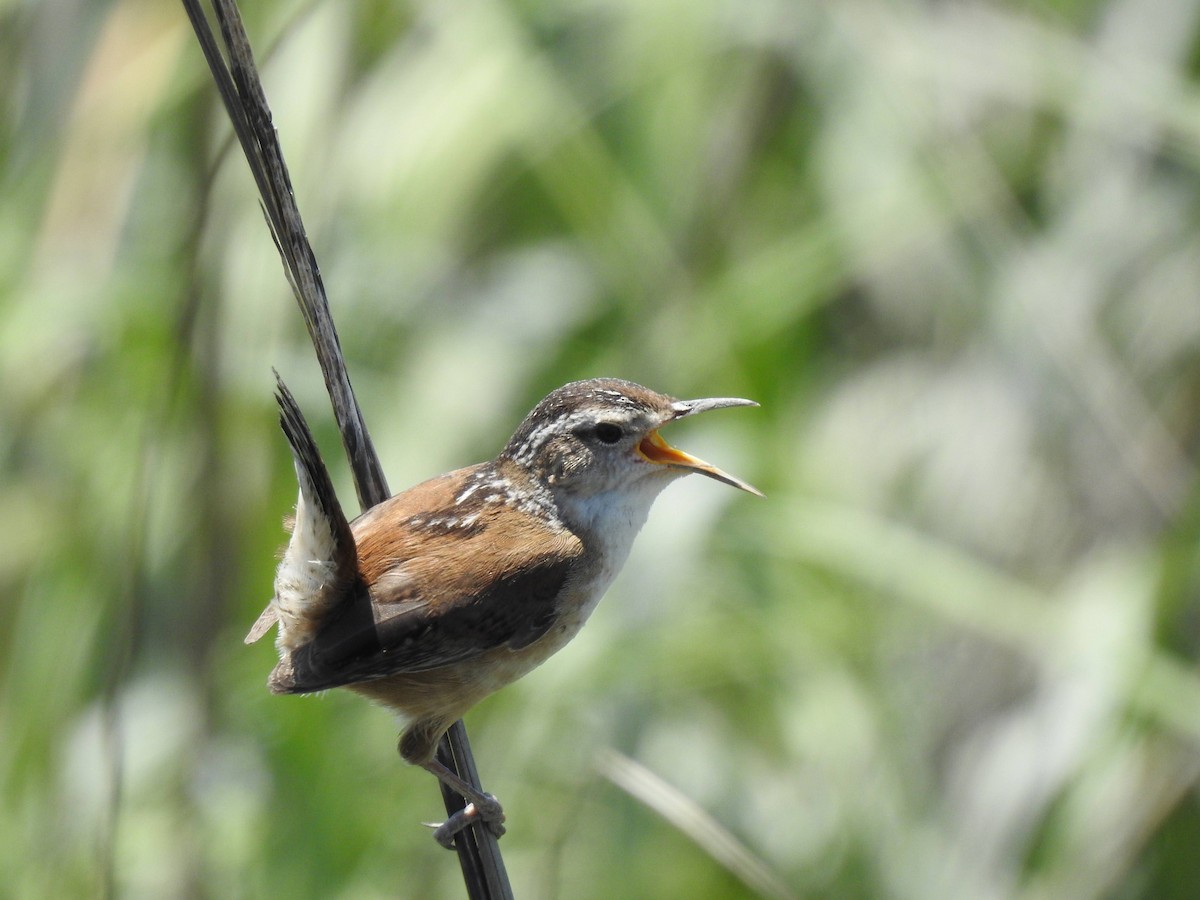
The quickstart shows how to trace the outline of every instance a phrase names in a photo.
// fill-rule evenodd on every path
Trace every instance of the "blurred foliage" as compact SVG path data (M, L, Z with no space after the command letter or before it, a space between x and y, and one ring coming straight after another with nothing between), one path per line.
M1200 424L1200 5L1174 0L1021 4L763 0L245 3L294 181L328 284L352 376L394 488L492 455L538 396L569 379L612 373L682 396L753 396L762 406L680 426L679 443L762 486L765 503L690 479L662 497L619 583L571 648L467 717L486 785L506 802L511 828L502 845L518 897L1189 898L1199 894L1200 510L1195 473ZM353 497L306 336L181 8L154 0L0 3L0 844L4 891L18 897L460 897L458 866L418 824L441 815L432 779L397 763L390 717L348 694L278 699L264 689L273 649L240 641L266 599L295 484L273 408L271 366L280 369L314 422L345 497Z

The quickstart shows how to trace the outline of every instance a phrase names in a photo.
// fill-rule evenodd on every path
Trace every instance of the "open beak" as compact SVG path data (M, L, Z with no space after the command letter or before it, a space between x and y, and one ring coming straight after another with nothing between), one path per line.
M638 444L638 450L644 458L653 463L693 470L752 494L762 497L762 492L746 482L735 477L698 458L672 447L654 429ZM674 405L675 419L714 409L736 406L758 406L754 401L732 398L709 398L690 401L677 401Z

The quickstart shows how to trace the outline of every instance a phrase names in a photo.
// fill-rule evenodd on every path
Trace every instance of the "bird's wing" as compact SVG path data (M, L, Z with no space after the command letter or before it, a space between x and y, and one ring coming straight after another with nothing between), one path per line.
M480 496L478 503L453 503L453 498L473 469L452 473L412 489L373 509L353 524L363 580L358 602L345 604L310 643L292 652L272 676L271 689L281 693L301 693L450 665L505 645L518 650L543 636L559 616L558 599L584 549L578 539L564 528L548 528L544 520Z

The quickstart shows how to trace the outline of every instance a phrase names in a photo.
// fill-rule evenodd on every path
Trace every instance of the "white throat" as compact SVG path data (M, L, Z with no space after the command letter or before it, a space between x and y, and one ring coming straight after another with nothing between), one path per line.
M562 518L583 541L596 549L603 561L601 578L606 584L620 570L628 556L635 538L647 519L650 508L658 495L673 479L653 477L622 485L618 488L587 496L580 496L565 492L557 498Z

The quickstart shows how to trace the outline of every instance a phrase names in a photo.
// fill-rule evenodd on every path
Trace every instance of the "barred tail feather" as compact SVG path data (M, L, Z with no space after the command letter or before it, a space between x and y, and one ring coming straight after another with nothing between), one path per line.
M280 626L276 644L282 656L312 641L332 609L351 591L357 576L357 556L352 534L335 492L332 482L310 430L293 396L276 372L280 423L292 450L299 491L291 537L276 573L275 596L247 637L247 642L259 639L276 620Z

